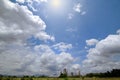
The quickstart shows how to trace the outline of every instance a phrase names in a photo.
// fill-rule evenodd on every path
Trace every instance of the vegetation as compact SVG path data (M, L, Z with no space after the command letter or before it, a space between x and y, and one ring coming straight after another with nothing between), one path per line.
M120 77L120 69L113 69L113 70L109 72L110 71L108 71L104 73L91 73L86 75L86 77Z
M64 71L60 73L60 76L59 77L55 77L53 78L49 77L42 75L44 76L20 76L22 77L18 76L20 77L16 76L12 76L4 75L0 75L0 80L120 80L120 69L114 69L111 71L110 72L108 71L104 73L90 73L85 76L75 75L74 76L72 72L70 77L69 75L68 77L67 72L67 71L65 68Z
M120 80L120 78L98 78L94 77L90 78L84 77L86 78L14 78L10 77L12 78L8 77L1 77L0 80Z

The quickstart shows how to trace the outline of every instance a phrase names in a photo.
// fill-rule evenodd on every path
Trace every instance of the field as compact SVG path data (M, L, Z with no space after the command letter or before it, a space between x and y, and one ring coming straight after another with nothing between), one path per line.
M2 77L4 78L0 78L0 80L120 80L120 78L94 78L96 77L92 78L12 78Z

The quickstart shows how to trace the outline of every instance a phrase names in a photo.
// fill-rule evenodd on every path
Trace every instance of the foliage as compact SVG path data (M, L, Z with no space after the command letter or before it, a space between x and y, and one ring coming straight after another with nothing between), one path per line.
M85 76L88 77L120 77L120 69L113 69L113 70L109 72L110 71L108 71L104 73L90 73Z
M59 77L60 78L66 78L67 76L67 74L65 74L61 73Z
M13 78L7 77L3 77L1 78L0 76L0 80L120 80L120 78L99 78L95 77L89 78L86 77L82 78L22 78L24 77L20 78Z

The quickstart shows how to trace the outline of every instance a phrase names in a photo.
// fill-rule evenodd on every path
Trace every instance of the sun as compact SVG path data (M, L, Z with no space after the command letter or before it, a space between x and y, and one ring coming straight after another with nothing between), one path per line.
M66 13L67 7L67 0L48 0L47 7L47 11L50 11L48 13L50 14L48 15L53 15L53 13L55 17L56 13L58 15L64 15L65 11Z
M51 2L51 6L55 8L59 8L61 5L61 1L59 0L52 0Z

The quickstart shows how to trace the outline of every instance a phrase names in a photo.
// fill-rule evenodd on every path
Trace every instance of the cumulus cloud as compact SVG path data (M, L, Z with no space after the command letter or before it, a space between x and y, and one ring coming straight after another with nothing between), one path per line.
M93 72L103 72L114 69L120 69L120 58L119 60L120 54L120 40L119 42L120 38L120 35L118 34L112 34L114 35L109 35L104 39L103 39L98 42L97 43L94 48L90 48L88 51L87 59L83 61L83 65L84 69L83 72L88 72L86 73Z
M55 48L56 49L64 52L65 51L72 48L72 44L68 44L63 42L59 42L61 43L58 43L54 45L53 44L53 48Z
M55 54L55 53L49 46L45 45L39 45L35 47L35 50L42 56L39 56L40 62L39 63L41 64L41 68L40 68L42 72L43 70L43 73L48 74L55 74L53 73L59 74L60 71L64 68L68 68L68 65L72 65L71 64L74 60L74 59L70 54L65 52L61 52L60 54ZM44 71L48 70L47 71L47 72Z
M0 56L0 74L15 75L46 75L53 76L53 74L55 74L59 75L59 72L65 68L70 69L70 67L67 67L71 65L72 67L72 62L74 62L74 58L68 53L62 52L59 54L55 54L55 53L49 46L45 45L38 45L33 49L36 51L32 51L28 49L25 47L19 46L19 48L15 49L17 48L12 48L1 53Z
M23 47L19 48L18 49L18 45L17 47L16 45L17 49L16 48L10 49L9 47L9 50L5 50L4 52L0 53L0 74L9 75L24 75L22 74L27 75L31 75L32 73L30 72L34 69L29 69L30 67L28 66L32 66L33 61L35 58L35 56L30 52L26 49L24 48L23 50Z
M89 46L96 45L99 41L96 39L89 39L91 40L86 40L86 44Z
M79 64L75 64L71 66L70 71L74 73L74 75L78 75L79 72L81 67Z
M27 37L28 39L31 35L34 36L38 36L36 37L42 40L44 40L48 39L53 40L53 37L46 34L48 33L44 32L44 31L46 27L45 23L38 17L40 16L33 15L31 11L30 12L26 6L21 6L17 4L14 4L7 0L3 1L5 0L1 0L0 5L1 9L0 7L0 26L1 24L0 31L0 38L2 41L6 41L7 40L13 42L15 42L15 40L17 41L26 40Z
M61 51L59 54L56 54L55 51L52 50L50 46L46 45L40 45L32 46L27 46L27 40L32 37L31 36L44 41L49 40L53 41L55 40L54 36L52 36L48 35L45 31L46 27L45 23L41 19L39 16L33 15L33 13L25 6L14 3L8 0L0 0L0 74L11 75L47 75L51 76L55 73L58 75L60 71L64 68L71 68L68 66L72 66L74 61L74 59L71 55L71 54L66 51L67 49L71 49L73 45L64 43L63 42L53 47L55 47Z
M20 3L24 3L26 1L24 0L15 0Z
M35 6L40 4L43 3L47 3L49 1L45 0L16 0L17 3L22 3L22 4L26 3L27 7L31 9L31 10L35 12L39 10L35 8L38 8ZM35 4L36 4L37 5L35 5Z
M23 3L27 2L28 3L32 3L33 1L38 3L43 2L47 2L47 0L16 0L16 2Z

